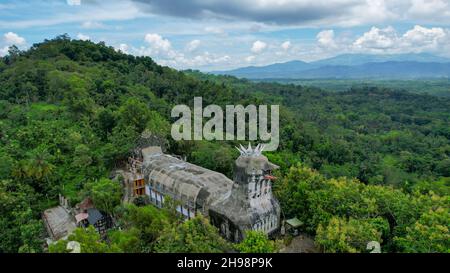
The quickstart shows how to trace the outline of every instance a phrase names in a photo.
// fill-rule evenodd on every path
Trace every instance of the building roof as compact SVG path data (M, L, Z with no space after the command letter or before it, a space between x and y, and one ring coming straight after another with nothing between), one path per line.
M303 225L303 222L298 219L298 218L295 217L287 220L286 219L286 223L293 227L293 228L297 228Z
M94 208L92 208L87 210L88 218L87 217L89 224L93 225L103 218L103 217L102 213L98 210Z
M233 181L228 178L224 175L181 160L175 157L165 154L160 153L158 149L145 149L142 151L144 159L143 165L145 178L151 186L164 193L172 194L177 196L183 200L190 202L206 202L210 200L220 200L224 195L230 191ZM198 200L201 190L207 194L201 194L206 200Z
M83 200L83 201L76 205L80 208L80 210L84 211L95 207L94 206L92 199L89 197L88 197Z
M61 206L59 206L52 208L48 209L43 212L43 219L46 225L47 230L50 236L54 240L58 240L70 234L76 227L75 223L68 211Z
M75 216L76 222L77 224L82 221L88 218L88 213L80 213L76 215Z

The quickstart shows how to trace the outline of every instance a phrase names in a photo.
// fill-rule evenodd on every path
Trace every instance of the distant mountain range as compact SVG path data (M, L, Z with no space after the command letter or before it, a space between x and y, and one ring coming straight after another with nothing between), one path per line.
M423 53L419 54L407 54L385 55L361 54L346 54L313 62L293 61L282 63L278 63L265 66L253 66L240 68L228 71L221 71L211 72L214 74L223 74L235 76L240 78L259 79L311 79L328 78L349 79L372 78L395 79L420 78L435 78L450 77L450 59L429 54Z

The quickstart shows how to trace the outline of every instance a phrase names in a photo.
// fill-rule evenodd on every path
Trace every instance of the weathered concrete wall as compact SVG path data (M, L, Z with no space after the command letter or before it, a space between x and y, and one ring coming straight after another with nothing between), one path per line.
M168 195L182 203L187 208L195 209L195 214L200 213L210 218L212 224L218 227L224 237L231 241L241 241L245 236L246 230L258 230L268 234L277 231L280 225L280 207L272 192L272 182L268 176L277 166L269 162L267 158L256 148L254 153L250 148L237 159L235 163L234 182L222 174L189 163L164 153L156 147L150 147L142 150L143 160L143 173L147 186L147 190L151 201L154 196L163 196L158 198L163 202L163 197Z

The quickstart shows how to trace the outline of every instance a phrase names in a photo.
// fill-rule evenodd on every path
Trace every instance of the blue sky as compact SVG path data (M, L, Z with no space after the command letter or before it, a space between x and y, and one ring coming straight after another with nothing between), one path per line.
M262 65L293 60L312 61L346 53L367 53L378 54L419 53L423 52L450 57L450 0L400 0L396 1L378 0L231 0L224 1L214 0L62 0L22 1L1 0L0 5L0 55L6 54L8 46L14 44L25 50L34 43L66 33L75 39L88 39L95 42L104 41L109 45L130 54L151 56L159 63L181 69L220 70L252 65Z

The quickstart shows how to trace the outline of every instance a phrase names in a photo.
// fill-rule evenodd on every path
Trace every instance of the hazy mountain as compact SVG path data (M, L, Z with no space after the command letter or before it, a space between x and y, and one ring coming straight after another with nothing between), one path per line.
M346 54L309 63L301 61L292 61L284 63L280 63L264 66L255 66L239 68L235 70L212 72L216 74L225 74L243 78L255 79L284 78L296 79L307 78L394 78L449 77L450 73L450 59L429 54L423 53L419 54L376 55L370 54Z
M277 74L277 77L282 77L288 73L291 75L297 75L301 72L306 70L320 67L320 65L316 65L309 63L301 61L292 61L288 62L282 63L277 63L265 66L252 66L240 68L234 70L228 71L222 71L212 72L215 74L224 74L231 75L243 78L270 78Z
M422 53L418 54L392 54L386 55L364 54L345 54L330 58L317 61L311 63L319 66L330 65L345 65L350 66L359 65L367 63L380 62L405 62L409 61L418 62L426 62L445 63L450 62L450 59L448 58L441 57L426 53Z
M324 66L319 68L302 71L301 73L297 75L297 78L336 78L347 79L366 78L393 79L420 78L435 78L450 77L450 63L427 63L406 61L402 62L390 62L382 62L366 63L361 65L351 66Z

